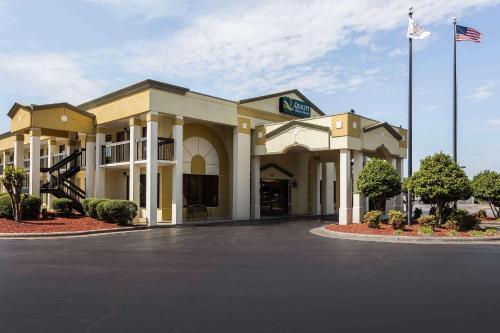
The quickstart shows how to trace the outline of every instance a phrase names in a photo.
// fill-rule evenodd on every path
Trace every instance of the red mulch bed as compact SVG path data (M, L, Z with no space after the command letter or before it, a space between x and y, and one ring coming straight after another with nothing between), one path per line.
M120 226L116 224L108 223L88 217L83 217L78 216L74 217L51 217L45 220L40 219L34 220L26 220L22 222L18 222L0 217L0 233L42 233L65 232L114 229L120 228Z
M390 225L381 223L379 229L373 229L368 227L367 224L358 224L338 225L334 224L325 226L327 229L332 231L350 233L362 234L379 235L395 235L394 230ZM400 236L430 236L428 235L420 235L417 231L419 225L414 225L410 226L406 226ZM437 228L431 236L443 237L447 237L450 230L442 228ZM473 237L467 232L459 232L459 237Z

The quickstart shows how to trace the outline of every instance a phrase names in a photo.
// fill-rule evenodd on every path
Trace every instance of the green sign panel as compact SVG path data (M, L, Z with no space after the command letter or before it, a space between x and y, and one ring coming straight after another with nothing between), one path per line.
M279 102L279 111L283 113L289 114L295 116L306 118L310 117L311 107L307 104L302 101L293 99L289 97L280 97Z

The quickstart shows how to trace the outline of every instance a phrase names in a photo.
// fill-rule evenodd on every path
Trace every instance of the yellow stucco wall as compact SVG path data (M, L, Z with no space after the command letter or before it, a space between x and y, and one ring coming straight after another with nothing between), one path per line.
M112 121L126 118L144 113L150 110L150 91L148 90L119 99L87 110L85 111L92 113L96 116L96 124L101 124L108 123Z

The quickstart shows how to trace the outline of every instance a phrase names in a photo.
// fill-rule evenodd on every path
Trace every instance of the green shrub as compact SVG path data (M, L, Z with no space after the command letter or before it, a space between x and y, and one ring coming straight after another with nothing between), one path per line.
M86 216L90 216L89 211L90 206L89 205L92 200L96 200L96 198L87 198L83 200L82 205Z
M426 216L421 216L417 221L420 226L423 227L430 227L433 231L437 224L437 220L435 216L433 215L424 215Z
M11 199L9 195L4 195L0 196L0 217L12 219L10 218L13 218L13 211Z
M485 210L482 209L477 212L477 217L480 218L484 219L487 218L487 214Z
M478 218L473 215L469 214L468 210L458 209L448 216L445 225L444 223L445 228L453 230L462 231L466 231L471 230L477 227L478 223Z
M451 230L446 234L450 237L458 237L460 235L458 231L454 230Z
M28 195L30 196L26 196L22 203L22 218L25 219L34 219L39 218L40 211L42 202L40 198L36 196Z
M138 208L136 204L132 202L125 200L111 200L103 203L104 214L105 219L111 222L123 224L131 223L137 215ZM98 208L99 211L99 205Z
M434 230L432 226L428 225L420 225L417 230L418 230L418 234L423 235L432 235Z
M492 236L496 236L498 232L496 229L490 228L485 230L485 236L487 236L491 237Z
M105 204L110 201L112 200L103 200L105 201L100 201L96 207L97 216L99 220L106 221L111 221L109 215L108 217L106 209Z
M41 198L34 196L26 196L22 203L22 218L27 219L35 219L39 217L40 210L41 206ZM11 219L15 216L13 211L11 199L9 195L0 195L0 217Z
M369 228L378 228L380 223L380 217L381 217L383 213L381 211L375 210L373 211L371 211L367 212L364 216L364 220L362 221L367 224Z
M52 201L52 205L55 212L60 216L70 216L73 210L73 204L72 200L65 198L58 198L60 199L55 199Z
M104 202L102 201L106 201L109 199L93 199L88 202L88 215L93 218L98 219L97 207L99 203Z
M389 215L389 219L388 221L392 228L396 230L399 229L404 229L405 223L407 218L406 214L400 211L394 210L390 210L388 214Z
M470 236L475 237L480 237L485 236L485 232L481 230L472 230L468 232Z
M413 216L413 220L418 220L422 215L423 214L422 209L421 209L417 207L417 208L414 209Z
M399 229L395 230L394 229L393 234L396 236L398 236L403 234L403 230Z

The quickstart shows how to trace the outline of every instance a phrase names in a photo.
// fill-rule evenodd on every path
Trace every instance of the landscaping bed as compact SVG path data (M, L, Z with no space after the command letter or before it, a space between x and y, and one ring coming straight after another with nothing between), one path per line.
M403 230L399 231L394 230L390 225L381 223L378 228L371 228L366 224L354 224L342 225L332 224L325 227L328 230L338 232L357 234L395 236L421 236L430 237L428 236L437 237L476 237L478 238L488 236L500 236L500 232L496 231L495 233L490 229L487 231L479 231L475 230L471 231L451 231L448 229L438 227L430 234L422 234L418 232L419 226L418 224L409 226L405 226Z
M50 233L73 232L100 230L112 230L122 228L117 224L100 221L89 217L82 216L62 217L55 216L48 219L32 219L21 222L16 222L12 220L4 218L0 218L0 233Z

